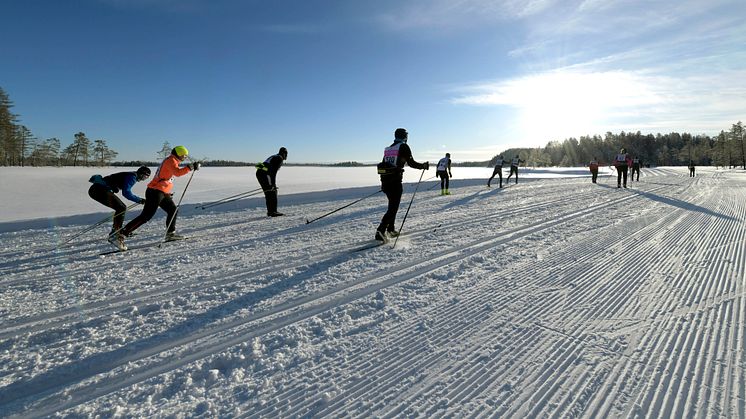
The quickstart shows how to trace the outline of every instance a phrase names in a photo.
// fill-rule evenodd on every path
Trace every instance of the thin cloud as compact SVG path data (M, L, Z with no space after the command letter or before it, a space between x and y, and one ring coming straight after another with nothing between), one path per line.
M477 23L488 23L498 21L508 21L520 19L539 14L550 8L560 0L416 0L399 2L395 9L379 14L377 20L389 29L400 31L405 30L431 28L435 29L472 27Z

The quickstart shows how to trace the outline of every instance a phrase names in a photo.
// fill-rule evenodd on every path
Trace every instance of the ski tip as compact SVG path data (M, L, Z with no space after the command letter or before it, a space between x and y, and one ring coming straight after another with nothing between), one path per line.
M310 224L311 223L307 218L306 220L306 224Z

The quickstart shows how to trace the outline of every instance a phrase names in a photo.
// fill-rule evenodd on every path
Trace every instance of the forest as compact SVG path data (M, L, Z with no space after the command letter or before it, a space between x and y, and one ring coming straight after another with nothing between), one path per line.
M744 151L744 125L739 121L726 130L722 130L717 136L712 137L702 134L695 135L689 133L643 134L639 131L614 133L608 132L602 137L597 135L551 141L544 147L528 148L511 148L503 151L488 161L468 162L457 164L461 166L493 166L499 155L508 161L517 155L530 167L574 167L587 165L590 160L595 159L602 163L608 164L622 147L631 155L639 159L647 166L663 166L686 165L691 161L700 166L746 167L746 155ZM19 123L19 115L12 113L13 103L6 92L0 86L0 166L91 166L126 165L134 162L115 162L118 153L108 146L105 139L90 140L84 132L75 133L70 144L64 147L60 138L37 139L29 128ZM160 150L154 150L155 155L161 158L167 156L170 151L170 143L164 142ZM212 164L208 160L207 165L221 166L242 165L247 163L218 160ZM360 165L354 162L343 162L340 166Z
M731 126L728 131L723 130L717 136L711 137L707 135L693 135L688 133L644 134L640 132L622 132L618 134L607 132L603 137L596 135L565 139L561 141L550 141L545 147L533 148L510 148L495 156L487 164L491 167L500 155L508 161L517 155L529 166L540 167L559 166L563 167L584 166L594 159L598 160L601 164L609 164L617 153L623 148L633 157L639 158L645 166L666 166L687 165L691 161L697 166L746 167L746 158L744 152L744 124L740 121Z

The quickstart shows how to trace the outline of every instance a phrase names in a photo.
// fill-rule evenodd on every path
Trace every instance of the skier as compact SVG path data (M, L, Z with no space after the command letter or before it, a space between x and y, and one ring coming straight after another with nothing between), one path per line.
M690 160L688 167L689 171L689 176L691 177L695 177L695 165L693 161L694 160Z
M520 163L525 163L525 161L520 159L518 154L516 154L516 156L511 160L510 173L507 179L506 180L507 183L511 177L515 174L515 184L519 183L518 182L518 168Z
M395 130L395 140L389 147L385 148L382 162L378 164L377 169L380 176L382 186L381 189L385 193L388 200L388 207L376 231L375 240L384 242L388 241L388 237L395 237L399 234L395 229L395 220L403 191L402 183L405 163L414 169L429 170L429 162L419 163L414 160L412 154L410 147L407 145L408 133L405 128L399 128Z
M115 195L121 190L124 197L133 202L141 204L145 204L145 199L139 197L132 192L131 188L139 181L143 181L151 175L151 171L148 167L142 166L135 172L119 172L103 177L97 174L88 179L92 184L88 191L89 196L96 201L114 210L115 212L111 231L108 236L108 241L116 247L121 248L124 246L121 231L127 206Z
M632 166L631 167L631 181L633 181L637 180L639 183L640 170L641 164L641 160L638 158L633 158L631 161ZM635 178L635 173L637 173L637 178L636 180Z
M177 207L172 198L173 179L184 175L192 171L200 170L200 162L190 163L183 167L178 166L188 157L188 149L183 146L177 146L172 149L170 156L163 160L154 177L147 186L145 197L145 204L141 213L124 227L122 233L126 238L134 231L153 217L159 207L167 212L166 224L167 228L166 241L180 240L185 238L175 232L177 212ZM119 250L126 250L126 246L122 246Z
M499 175L499 187L502 188L502 182L503 178L502 171L503 162L504 162L502 155L498 155L496 158L495 165L492 175L488 180L487 185L489 188L491 184L491 180L496 176L494 175Z
M618 174L618 184L617 188L621 188L623 183L624 188L627 188L627 182L628 166L630 163L630 159L627 153L625 148L621 148L620 152L615 156L614 164Z
M280 147L278 153L267 158L264 162L256 164L256 177L265 195L265 199L267 210L267 216L274 217L285 215L277 211L278 202L277 197L276 175L283 163L287 158L288 153L286 147Z
M449 178L452 177L451 170L451 164L450 153L446 153L444 158L441 158L438 163L437 168L436 174L441 180L441 195L450 195L449 188Z
M590 161L589 166L590 171L592 175L592 183L597 183L598 172L599 168L599 164L597 158L594 156L592 160Z

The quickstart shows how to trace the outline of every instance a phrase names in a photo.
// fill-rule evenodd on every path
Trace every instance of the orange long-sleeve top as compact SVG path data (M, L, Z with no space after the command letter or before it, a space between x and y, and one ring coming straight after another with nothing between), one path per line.
M171 155L163 161L150 182L147 187L159 190L165 193L170 193L173 188L173 180L175 177L179 177L189 173L190 169L187 167L179 167L180 160L175 155Z

